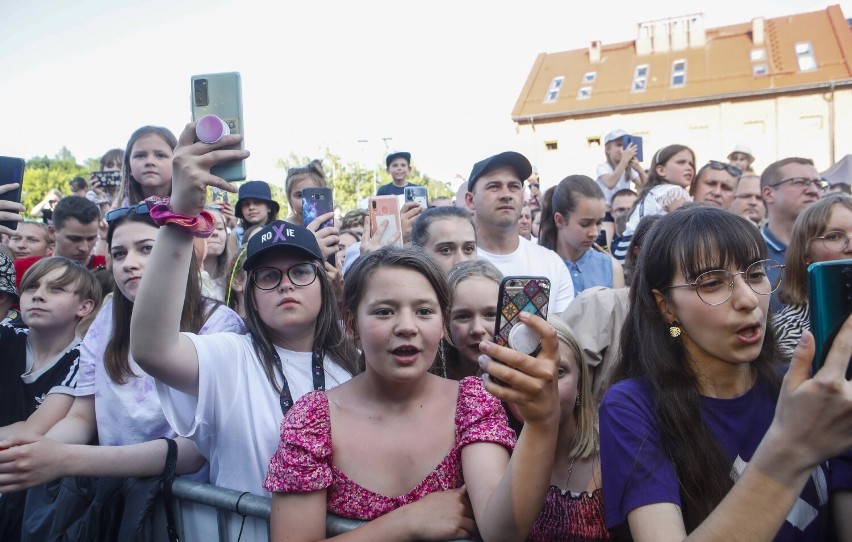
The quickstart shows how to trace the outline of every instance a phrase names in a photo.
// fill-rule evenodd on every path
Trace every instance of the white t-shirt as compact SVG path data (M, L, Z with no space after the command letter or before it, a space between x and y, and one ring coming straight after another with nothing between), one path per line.
M195 345L199 362L199 392L197 398L157 382L157 390L166 418L178 434L192 440L201 454L209 460L211 484L264 496L270 496L261 486L271 458L278 446L280 425L283 418L278 395L269 382L254 349L251 336L226 333L203 336L186 333ZM275 347L282 362L293 401L313 390L311 353L294 352ZM351 378L350 374L327 357L324 361L326 389L330 389Z
M519 236L519 246L513 253L505 255L497 255L489 253L477 247L478 256L491 262L506 276L545 276L551 281L551 288L548 309L549 314L560 314L565 310L574 297L573 281L566 265L557 253Z
M611 205L612 196L619 190L632 188L632 182L640 176L636 170L629 166L624 171L614 187L610 189L601 180L602 176L610 175L614 172L614 168L607 162L597 165L595 181L603 191L606 204Z
M174 437L175 433L164 416L155 388L155 380L141 369L130 355L129 362L130 368L137 377L128 378L124 384L117 384L107 374L104 364L104 353L112 334L113 322L112 298L103 305L80 346L80 372L74 394L78 396L94 395L99 443L103 445L124 445L145 442L162 437ZM200 329L201 334L224 332L244 332L243 322L235 312L223 305L219 305Z
M643 200L644 204L640 203L636 205L626 224L624 233L621 237L626 237L633 234L642 218L654 215L664 215L668 213L667 207L678 199L682 199L687 202L692 201L692 198L686 190L681 186L669 183L665 183L654 187L647 193Z

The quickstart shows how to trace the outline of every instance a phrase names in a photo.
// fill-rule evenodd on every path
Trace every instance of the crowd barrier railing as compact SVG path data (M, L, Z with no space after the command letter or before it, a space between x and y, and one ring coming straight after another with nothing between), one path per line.
M180 540L188 542L203 541L237 542L234 525L243 524L243 518L250 518L265 523L267 533L271 509L271 499L252 494L178 478L173 482L171 491L175 506ZM327 536L335 536L356 528L366 522L340 517L329 513L326 524ZM268 540L267 535L254 531L254 534L242 537L240 542L256 542Z

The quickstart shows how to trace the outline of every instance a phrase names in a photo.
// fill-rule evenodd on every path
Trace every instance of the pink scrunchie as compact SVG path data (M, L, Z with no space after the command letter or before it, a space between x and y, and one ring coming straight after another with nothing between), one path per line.
M145 200L148 206L150 215L153 220L158 226L162 226L170 224L175 225L188 232L194 237L203 238L207 238L211 236L215 229L215 218L209 211L203 210L196 216L188 216L175 213L171 210L169 197L161 198L153 196Z

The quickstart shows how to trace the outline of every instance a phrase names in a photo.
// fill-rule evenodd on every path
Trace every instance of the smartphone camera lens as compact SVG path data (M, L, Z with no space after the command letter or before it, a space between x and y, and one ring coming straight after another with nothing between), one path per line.
M209 104L208 89L208 81L205 79L198 79L194 81L194 98L196 106L205 106Z

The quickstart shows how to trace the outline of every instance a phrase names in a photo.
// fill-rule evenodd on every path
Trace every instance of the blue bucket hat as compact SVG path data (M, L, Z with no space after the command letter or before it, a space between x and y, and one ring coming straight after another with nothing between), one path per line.
M249 181L242 184L239 188L238 199L235 205L235 217L243 219L241 208L242 202L246 199L254 199L263 201L269 204L271 210L271 214L276 214L280 207L278 203L273 200L270 187L265 181Z

